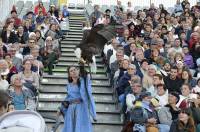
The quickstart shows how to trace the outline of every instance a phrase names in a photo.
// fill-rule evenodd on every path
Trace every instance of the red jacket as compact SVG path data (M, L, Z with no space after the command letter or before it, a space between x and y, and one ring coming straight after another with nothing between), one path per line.
M43 15L46 15L46 9L44 7L40 8L39 5L37 5L34 10L35 15L38 15L39 11L42 10Z

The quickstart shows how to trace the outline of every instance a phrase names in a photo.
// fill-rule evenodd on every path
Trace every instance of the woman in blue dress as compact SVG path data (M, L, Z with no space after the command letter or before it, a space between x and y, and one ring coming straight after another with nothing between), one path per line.
M89 78L89 77L86 76L86 78L80 77L80 70L77 68L73 66L68 68L68 78L67 91L68 94L66 98L65 97L65 102L67 102L68 106L67 108L66 105L62 105L62 109L61 110L64 115L64 127L62 132L92 132L92 125L90 116L92 117L95 122L96 120L96 115L95 104L94 100L92 96L91 82Z

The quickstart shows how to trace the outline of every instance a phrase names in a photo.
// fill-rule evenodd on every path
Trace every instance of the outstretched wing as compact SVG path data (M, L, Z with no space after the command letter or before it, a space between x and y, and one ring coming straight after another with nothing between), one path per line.
M100 35L103 37L108 41L109 41L113 38L116 37L116 33L115 26L113 25L110 25L106 26L101 30L96 33Z

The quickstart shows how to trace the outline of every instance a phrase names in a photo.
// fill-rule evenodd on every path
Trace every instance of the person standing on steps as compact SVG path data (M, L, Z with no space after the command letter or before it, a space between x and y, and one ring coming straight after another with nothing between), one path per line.
M61 106L61 112L64 116L64 127L62 131L63 132L93 132L92 127L91 119L90 116L92 117L95 122L96 122L96 116L95 103L92 95L91 82L91 81L87 74L81 75L83 70L73 66L72 66L68 68L68 82L69 82L66 87L67 91L67 96Z

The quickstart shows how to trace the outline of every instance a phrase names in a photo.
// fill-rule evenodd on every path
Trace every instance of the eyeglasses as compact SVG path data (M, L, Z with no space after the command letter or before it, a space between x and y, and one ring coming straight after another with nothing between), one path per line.
M133 68L128 68L128 70L136 70Z
M29 43L36 43L33 41L29 41Z
M137 84L136 84L133 82L131 82L131 86L134 87L141 87L141 85Z

